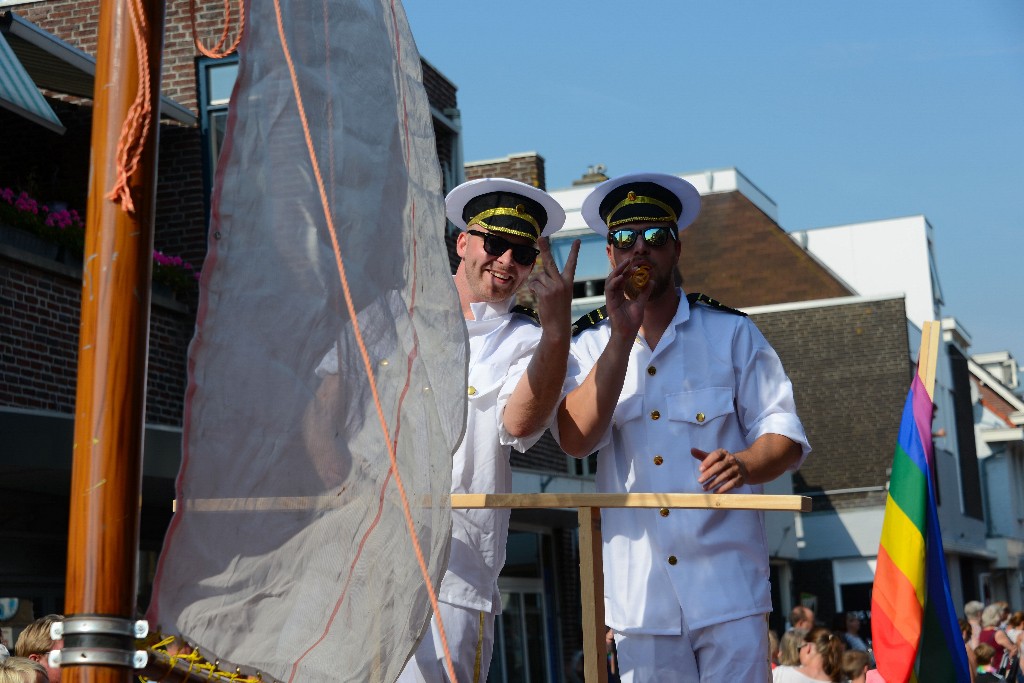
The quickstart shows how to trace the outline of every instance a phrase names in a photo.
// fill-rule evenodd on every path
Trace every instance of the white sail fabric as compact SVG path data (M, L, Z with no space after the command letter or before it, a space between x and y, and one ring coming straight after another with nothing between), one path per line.
M417 539L435 589L446 567L451 526L449 504L451 460L465 423L466 335L443 243L445 220L431 118L418 55L399 0L279 0L247 1L247 25L214 195L210 247L204 270L196 334L190 349L183 460L178 482L177 507L161 556L148 618L164 634L179 634L224 669L260 672L264 681L394 681L428 623L432 608L390 462L389 442L393 444ZM332 224L356 319L350 313L332 240ZM310 130L308 144L299 102Z

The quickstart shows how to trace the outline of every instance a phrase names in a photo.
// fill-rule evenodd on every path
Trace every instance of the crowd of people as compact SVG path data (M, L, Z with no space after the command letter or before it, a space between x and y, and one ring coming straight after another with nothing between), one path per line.
M875 683L883 681L875 669L869 639L861 631L861 615L857 612L850 612L845 615L844 628L833 631L816 623L813 610L803 605L796 605L788 616L790 626L780 639L774 632L770 632L771 665L773 670L773 683L806 683L812 681L829 681L839 683Z
M837 683L884 683L884 678L875 670L869 635L861 632L862 615L857 612L847 612L843 626L833 631L816 623L813 611L806 607L797 605L788 616L790 626L780 638L773 631L769 634L774 683L805 683L809 681L831 681ZM1006 602L1000 601L985 605L977 600L965 604L960 625L973 683L986 683L1002 681L1009 683L1024 683L1020 668L1019 658L1024 641L1024 611L1013 611Z
M1024 638L1024 611L1013 611L1006 601L998 601L985 605L979 601L968 601L964 607L964 618L959 622L967 649L968 657L976 683L1003 681L1010 683L1024 683L1024 676L1021 675L1019 657Z

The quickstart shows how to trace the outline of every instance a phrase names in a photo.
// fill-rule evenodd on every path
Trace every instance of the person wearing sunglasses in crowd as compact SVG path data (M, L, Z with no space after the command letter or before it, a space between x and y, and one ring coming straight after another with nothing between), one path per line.
M563 394L570 337L570 313L579 240L572 245L562 273L554 264L547 237L563 227L565 212L548 193L517 181L493 178L470 181L453 189L445 200L448 218L462 230L455 244L460 261L454 279L466 322L469 337L468 408L465 435L453 458L452 493L506 493L511 491L510 446L524 452L537 441L547 427ZM438 593L440 612L458 683L480 683L486 679L493 646L494 618L502 609L497 579L504 563L510 510L452 510L453 534L449 564ZM436 618L398 680L402 683L439 682L449 680ZM515 305L515 294L533 273L528 285L536 301L539 324L531 310Z
M761 493L762 484L798 467L810 449L793 400L792 387L775 352L747 316L698 293L687 295L674 282L680 254L679 233L697 217L701 200L694 186L671 174L638 173L604 181L584 201L581 212L590 229L605 237L611 270L605 282L606 306L576 322L567 384L574 387L561 404L552 430L565 452L580 458L598 450L597 488L600 492ZM602 530L607 624L615 630L621 681L763 681L770 674L766 616L771 609L768 556L762 513L754 510L603 509ZM647 270L647 277L635 278L636 270Z

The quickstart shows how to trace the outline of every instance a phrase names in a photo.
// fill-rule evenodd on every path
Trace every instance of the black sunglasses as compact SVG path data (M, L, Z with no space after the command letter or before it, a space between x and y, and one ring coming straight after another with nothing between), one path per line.
M534 264L540 252L539 250L529 245L516 244L494 234L473 230L467 230L468 234L474 235L483 238L485 252L491 256L500 257L507 251L511 249L513 259L516 263L526 266Z
M641 230L633 229L616 229L608 234L608 243L621 250L628 250L633 246L641 234L646 244L652 247L659 247L667 243L669 237L676 238L674 233L669 227L652 227Z

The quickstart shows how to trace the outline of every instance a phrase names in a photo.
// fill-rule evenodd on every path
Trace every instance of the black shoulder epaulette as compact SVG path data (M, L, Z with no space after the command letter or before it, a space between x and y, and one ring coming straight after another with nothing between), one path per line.
M729 307L706 295L701 293L689 293L687 296L688 303L692 306L697 302L713 309L729 313L746 317L747 314L739 310Z
M581 332L599 323L607 318L607 307L603 306L586 314L578 319L572 326L572 335L575 336Z
M530 318L537 323L540 323L539 315L536 310L522 305L516 305L511 310L511 312L520 314Z

